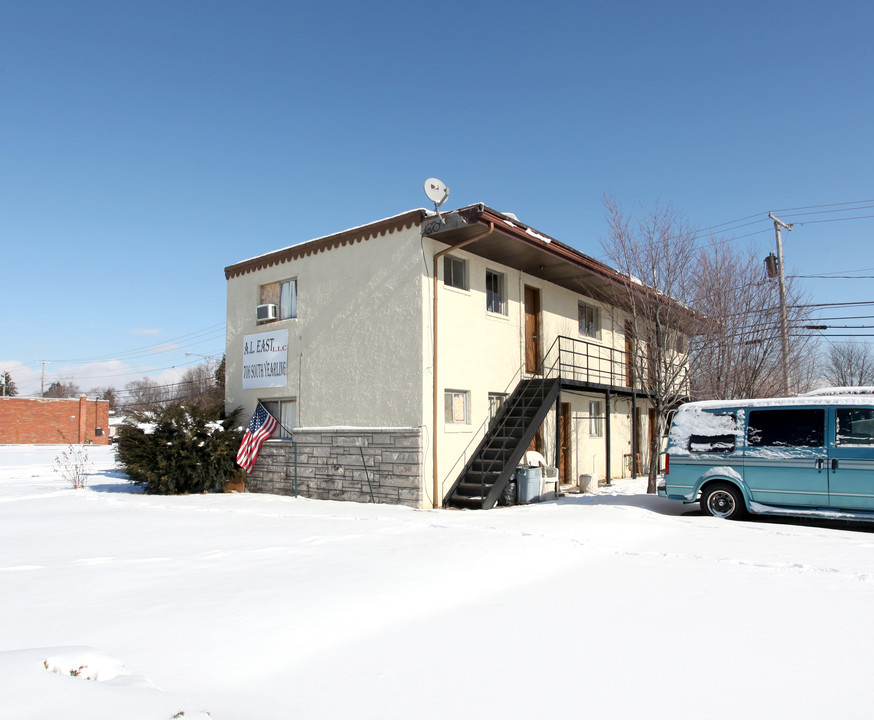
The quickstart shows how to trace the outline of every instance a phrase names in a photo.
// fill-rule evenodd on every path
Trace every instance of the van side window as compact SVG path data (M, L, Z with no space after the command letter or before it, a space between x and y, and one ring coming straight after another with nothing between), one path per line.
M689 441L689 451L699 453L729 453L735 451L735 435L730 435L708 436L691 435Z
M735 451L735 435L726 431L732 429L736 423L736 418L735 414L723 413L712 414L706 413L707 422L700 421L696 428L697 432L690 433L689 439L688 450L695 453L730 453Z
M866 408L837 408L836 413L836 445L874 445L874 409Z
M750 410L749 421L747 439L748 445L752 447L772 446L787 447L821 447L824 443L825 410L821 408L807 409Z

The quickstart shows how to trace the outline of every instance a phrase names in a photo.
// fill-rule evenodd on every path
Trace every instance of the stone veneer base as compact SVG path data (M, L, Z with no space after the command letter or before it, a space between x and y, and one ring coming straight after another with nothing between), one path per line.
M422 507L423 447L421 428L307 428L293 430L294 441L270 440L263 445L253 472L246 480L246 489L250 492L270 493L320 499L397 504L418 508Z

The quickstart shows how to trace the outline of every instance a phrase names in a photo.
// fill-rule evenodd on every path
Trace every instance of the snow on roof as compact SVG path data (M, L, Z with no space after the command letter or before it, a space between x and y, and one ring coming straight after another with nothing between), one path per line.
M538 239L546 243L551 243L553 239L536 232L529 227L524 231L529 235Z
M805 393L803 396L837 396L869 395L874 394L874 386L845 386L843 387L834 387L822 388Z
M845 405L871 405L874 401L874 397L862 393L843 395L839 394L831 395L805 395L789 397L724 400L714 400L690 402L680 406L679 411L740 408L751 407L763 407Z

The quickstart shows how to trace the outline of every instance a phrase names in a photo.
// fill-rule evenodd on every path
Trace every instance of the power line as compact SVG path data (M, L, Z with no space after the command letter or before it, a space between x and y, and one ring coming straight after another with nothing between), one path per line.
M874 203L874 199L869 200L853 201L847 201L843 202L799 207L795 208L785 208L776 210L773 212L780 212L784 213L789 212L793 212L799 210L805 210L829 207L836 207L846 205L857 205L869 203Z
M846 212L874 207L874 200L863 200L779 209L772 212L789 213L804 210L813 210L816 212L802 213L804 215L812 215L842 212ZM753 214L735 220L717 224L695 231L690 235L693 243L705 236L711 230L728 227L728 232L755 225L760 222L768 222L767 212ZM707 247L724 244L772 231L769 222L769 227L758 231L716 240ZM793 223L797 225L867 219L874 218L874 215L846 218L831 218L820 220L810 220ZM609 260L610 256L606 254L592 257L598 260ZM832 210L816 210L819 208L843 208ZM696 246L695 250L705 249ZM760 216L760 220L752 220Z
M874 279L874 275L789 275L788 278L818 279Z
M222 322L205 328L175 337L156 343L125 351L83 358L65 359L54 360L55 363L82 364L100 362L121 359L128 359L145 355L159 354L172 351L179 350L181 346L165 349L169 344L184 340L188 340L208 334L218 337L217 330L225 327L226 323Z
M865 216L862 216L846 218L835 218L820 220L812 220L796 222L795 224L801 226L808 224L814 224L830 222L835 222L851 220L856 220L869 219L874 218L874 215L869 215Z

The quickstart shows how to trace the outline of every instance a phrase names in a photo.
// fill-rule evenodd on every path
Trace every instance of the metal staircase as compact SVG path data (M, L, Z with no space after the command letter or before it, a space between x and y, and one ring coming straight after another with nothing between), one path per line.
M553 405L560 391L560 380L536 377L521 380L490 425L484 437L448 493L444 502L445 507L476 509L488 509L493 507L510 480L518 464Z

